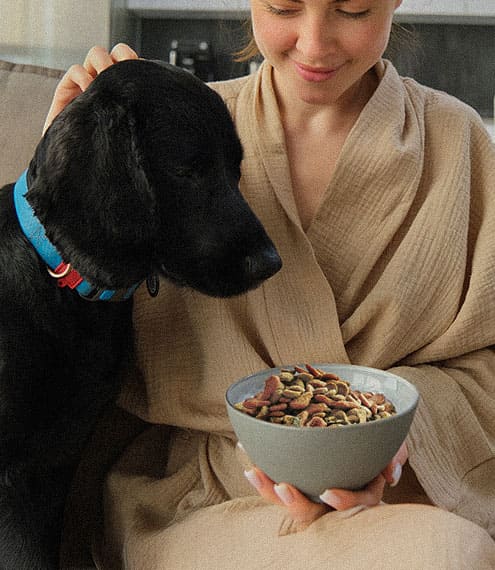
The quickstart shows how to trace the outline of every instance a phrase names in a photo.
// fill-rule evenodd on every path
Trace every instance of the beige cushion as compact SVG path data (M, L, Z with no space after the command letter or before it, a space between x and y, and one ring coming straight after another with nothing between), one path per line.
M16 64L0 60L0 186L15 181L21 172L28 166L36 146L41 136L43 126L57 83L65 72L32 65Z

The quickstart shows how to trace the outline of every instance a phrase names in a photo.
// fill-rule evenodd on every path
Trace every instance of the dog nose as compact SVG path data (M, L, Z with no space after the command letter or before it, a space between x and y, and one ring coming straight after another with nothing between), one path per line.
M256 282L265 280L279 271L282 266L282 262L280 257L274 248L268 248L254 255L246 256L243 261L243 267L246 278Z

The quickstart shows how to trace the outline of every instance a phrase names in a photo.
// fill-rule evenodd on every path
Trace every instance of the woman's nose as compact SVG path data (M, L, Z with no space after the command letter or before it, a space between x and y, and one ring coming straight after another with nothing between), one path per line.
M300 27L296 46L299 52L303 54L308 64L315 63L326 64L325 58L336 50L337 42L336 37L331 25L326 18L319 16L308 17Z

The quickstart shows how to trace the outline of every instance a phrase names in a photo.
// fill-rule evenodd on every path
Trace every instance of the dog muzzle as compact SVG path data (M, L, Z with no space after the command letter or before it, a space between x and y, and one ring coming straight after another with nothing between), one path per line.
M142 282L137 283L128 289L120 289L114 290L97 288L86 280L68 263L64 262L61 256L55 247L46 236L44 228L26 198L27 190L27 170L25 170L14 185L14 204L21 229L38 254L46 264L49 275L55 279L59 287L68 287L77 291L82 298L92 301L122 301L130 298ZM151 288L148 282L148 290Z

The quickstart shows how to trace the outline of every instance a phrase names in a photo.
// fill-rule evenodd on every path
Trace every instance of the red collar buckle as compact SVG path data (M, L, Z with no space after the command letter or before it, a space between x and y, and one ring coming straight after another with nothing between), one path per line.
M62 261L54 270L47 268L48 272L52 277L58 279L58 287L65 287L67 286L71 289L75 289L83 280L83 279L76 270L72 269L71 265Z

